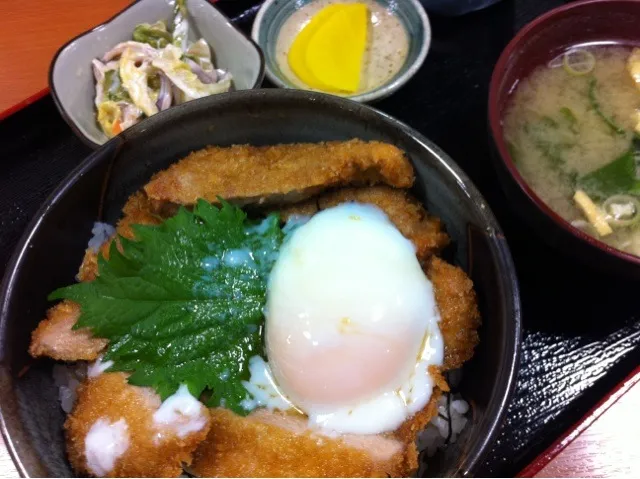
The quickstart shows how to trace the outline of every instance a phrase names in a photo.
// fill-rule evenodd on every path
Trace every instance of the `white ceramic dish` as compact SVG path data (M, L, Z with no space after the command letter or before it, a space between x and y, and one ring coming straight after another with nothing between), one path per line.
M74 38L58 50L52 62L49 73L49 86L57 107L65 120L83 141L94 148L109 140L97 124L94 102L95 86L91 65L92 60L101 56L119 42L130 40L133 30L137 24L172 19L174 6L172 0L139 0L106 22ZM244 90L260 87L264 74L264 59L261 49L232 24L219 10L206 0L186 0L191 24L199 36L204 38L211 46L216 67L233 74L235 90Z

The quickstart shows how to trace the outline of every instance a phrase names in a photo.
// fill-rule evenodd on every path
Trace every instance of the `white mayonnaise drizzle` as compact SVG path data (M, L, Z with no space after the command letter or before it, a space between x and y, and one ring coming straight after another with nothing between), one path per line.
M112 360L110 360L103 362L102 357L101 355L95 362L90 364L87 371L88 378L93 378L98 376L104 372L114 364Z
M129 446L129 437L127 421L123 418L113 423L109 423L108 419L104 418L99 418L91 427L85 439L85 454L88 470L99 477L103 477L112 471L115 465L116 460L122 456L127 450Z
M233 267L242 267L255 268L255 263L252 254L250 250L246 248L240 248L226 251L223 257L223 262L226 266Z
M201 430L206 425L207 420L203 412L204 407L197 399L190 394L187 386L183 384L179 388L176 393L166 399L154 414L153 419L155 425L169 427L178 437L183 438L191 433Z

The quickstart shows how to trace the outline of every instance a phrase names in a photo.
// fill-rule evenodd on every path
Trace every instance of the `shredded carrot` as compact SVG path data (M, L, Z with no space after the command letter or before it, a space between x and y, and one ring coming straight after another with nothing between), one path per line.
M115 135L116 135L123 131L122 125L120 121L118 120L116 120L113 125L112 128L112 134Z

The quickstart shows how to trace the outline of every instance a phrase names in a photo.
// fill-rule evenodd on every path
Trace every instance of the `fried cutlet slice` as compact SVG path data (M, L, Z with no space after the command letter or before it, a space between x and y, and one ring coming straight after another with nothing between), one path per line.
M111 238L104 242L97 251L90 248L86 249L84 257L76 278L80 282L89 282L94 280L98 275L98 255L102 254L105 259L109 259L109 251L113 238Z
M208 436L196 451L190 472L203 477L404 477L417 468L417 453L414 442L416 437L410 433L414 430L411 424L430 420L437 412L438 391L434 391L434 395L424 410L408 420L402 434L372 435L345 435L338 437L331 437L312 432L307 427L307 418L261 409L246 417L239 416L229 410L221 409L211 410L212 425Z
M408 471L415 471L418 467L418 457L419 453L416 443L418 435L426 428L429 423L437 414L437 404L442 392L449 392L449 387L438 366L430 366L429 373L434 380L435 384L430 400L427 406L403 423L393 434L397 438L403 442L406 446L406 456L409 467Z
M281 220L285 222L294 217L310 217L319 211L318 197L313 197L303 201L289 205L277 205L266 209L268 213L276 212L280 214Z
M411 164L402 151L393 145L375 141L367 142L356 139L348 141L290 144L257 147L246 145L237 145L229 147L209 147L195 152L154 176L144 189L150 199L162 204L167 202L184 205L192 205L200 198L216 204L219 197L239 205L256 204L289 204L304 200L329 188L353 185L369 185L384 183L401 188L407 188L413 184L414 174Z
M133 224L150 225L155 225L159 224L163 221L164 216L156 214L151 201L143 191L139 191L130 196L123 208L123 217L117 222L116 230L119 235L129 239L134 239L135 235L131 227Z
M58 360L66 361L87 360L95 360L108 343L105 339L94 337L88 328L74 330L72 329L80 315L80 306L72 301L64 300L48 310L46 319L42 320L33 332L29 353L34 357L46 356Z
M441 318L439 325L443 338L445 349L444 363L443 370L457 369L473 356L474 349L479 342L478 329L481 322L476 296L471 279L458 267L452 265L437 257L433 257L426 270L427 275L433 285L437 304L440 312Z
M153 417L161 404L160 398L150 389L129 385L125 373L105 373L89 379L79 387L77 399L73 410L68 417L64 425L69 460L75 471L80 474L97 475L97 471L92 470L86 456L86 436L99 419L111 425L121 420L126 421L126 435L128 439L128 445L122 455L116 459L111 470L105 473L109 477L177 477L182 474L182 463L190 464L193 452L199 443L206 437L210 427L209 410L201 404L199 411L192 411L198 420L191 429L186 427L180 431L179 426L172 426L155 423ZM179 425L185 426L182 419L177 419ZM180 417L181 412L176 409L175 414ZM188 421L187 416L181 416L183 421Z
M298 204L282 209L281 214L285 220L294 214L308 216L313 214L319 210L323 210L347 202L355 202L375 205L385 212L401 233L415 245L417 258L422 262L432 255L438 252L449 243L449 236L443 231L440 219L427 213L421 204L406 191L382 185L373 187L359 188L347 188L327 193Z
M133 239L134 235L131 225L136 224L159 224L163 219L153 211L151 202L143 192L137 192L129 197L123 208L123 216L118 222L116 228L117 234L129 239ZM106 241L97 252L92 249L87 249L77 277L78 281L93 281L98 274L98 253L102 253L107 260L111 241Z
M49 309L46 319L42 320L33 332L29 352L34 357L47 356L57 360L71 361L84 360L95 360L107 344L106 340L93 337L89 329L72 330L80 314L80 307L77 303L70 301L63 301ZM131 224L157 224L162 220L151 211L149 200L140 191L129 198L123 209L124 217L118 222L117 231L122 236L130 239L134 237ZM98 253L88 248L77 276L79 281L93 281L98 274ZM100 251L106 259L108 257L111 239L101 246Z

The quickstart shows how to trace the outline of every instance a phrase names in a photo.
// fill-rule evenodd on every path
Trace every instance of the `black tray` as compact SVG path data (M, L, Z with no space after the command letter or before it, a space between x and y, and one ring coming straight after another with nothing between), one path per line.
M510 208L499 187L490 160L486 107L490 74L501 51L519 28L540 14L565 2L555 0L505 0L483 11L458 18L432 17L433 43L423 68L402 90L375 106L414 127L443 148L469 175L487 199L503 228L510 244L520 279L525 327L521 370L517 389L500 437L486 461L480 475L507 476L516 474L640 363L640 312L637 283L607 277L565 258L541 243L535 232L527 229ZM76 138L57 112L50 97L46 97L2 122L0 130L0 276L15 245L31 217L50 192L91 151ZM223 1L218 4L247 32L256 13L256 0Z

